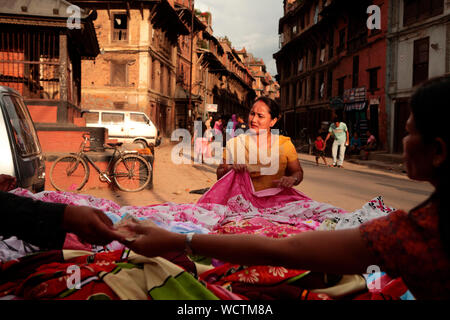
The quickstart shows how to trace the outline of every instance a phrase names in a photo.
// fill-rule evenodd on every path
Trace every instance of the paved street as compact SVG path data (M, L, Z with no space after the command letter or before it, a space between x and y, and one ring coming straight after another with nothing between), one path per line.
M366 202L379 195L384 196L386 205L407 210L425 199L432 191L432 187L428 184L409 180L406 175L388 172L380 169L371 169L365 166L351 163L345 163L345 168L341 169L315 165L313 156L301 154L300 160L305 172L305 179L297 188L315 200L332 204L350 211L358 209ZM167 202L186 203L197 201L202 195L190 194L189 191L212 186L216 180L215 167L206 165L176 165L171 162L170 157L173 145L167 143L156 148L156 158L154 170L154 186L152 190L146 190L136 193L130 193L100 189L83 190L82 193L87 193L100 197L112 200L123 206L128 205L141 205L158 204Z
M344 168L333 168L322 165L317 167L313 156L301 154L300 158L305 174L304 182L297 188L315 200L332 204L341 207L350 211L360 208L364 203L379 195L383 196L385 200L385 204L392 207L408 210L428 197L434 188L429 184L410 180L405 174L400 174L388 172L380 169L371 169L365 166L351 163L344 163ZM327 159L328 163L331 163L331 159Z

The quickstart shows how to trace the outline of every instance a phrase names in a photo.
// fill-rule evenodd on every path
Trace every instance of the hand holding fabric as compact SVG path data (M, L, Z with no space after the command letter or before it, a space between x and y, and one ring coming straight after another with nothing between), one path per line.
M112 221L100 210L85 206L76 206L68 205L64 212L63 221L62 225L64 230L75 234L83 241L93 244L101 245L105 245L115 240L119 241L123 241L123 236L114 229Z
M138 223L132 222L131 221L127 224L127 228L131 231L139 235L136 240L130 241L123 241L124 244L136 253L149 257L153 257L162 255L168 252L177 251L181 251L184 247L185 235L171 232L159 227L154 223L149 220Z
M8 175L4 174L0 174L0 191L9 192L7 191L13 190L16 186L17 182L15 177Z
M277 187L282 188L290 188L294 186L297 179L291 176L284 176L277 180L274 180L273 183L276 184Z

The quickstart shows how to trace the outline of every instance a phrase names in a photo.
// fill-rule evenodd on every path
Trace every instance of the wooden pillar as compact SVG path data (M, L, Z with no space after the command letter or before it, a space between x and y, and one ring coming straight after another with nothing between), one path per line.
M57 122L68 123L68 43L66 34L61 33L59 36L59 57L60 91L60 102L58 107L57 118Z

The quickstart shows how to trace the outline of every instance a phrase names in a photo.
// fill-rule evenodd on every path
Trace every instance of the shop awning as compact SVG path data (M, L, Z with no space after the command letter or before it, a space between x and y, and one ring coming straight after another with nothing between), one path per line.
M360 111L364 110L365 106L366 106L366 102L365 101L363 102L358 102L347 104L345 106L344 110L347 111Z

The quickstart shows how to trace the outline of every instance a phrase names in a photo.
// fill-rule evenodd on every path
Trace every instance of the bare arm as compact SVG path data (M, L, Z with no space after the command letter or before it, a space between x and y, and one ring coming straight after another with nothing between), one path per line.
M278 186L278 187L287 188L298 185L302 182L304 175L303 170L299 161L300 160L295 160L297 161L292 161L287 163L286 171L286 175L281 178L279 180L275 180L272 182Z
M360 235L359 228L334 231L316 231L304 232L290 237L277 239L253 235L225 235L195 234L190 244L195 254L216 258L223 261L245 265L261 265L282 266L290 268L345 274L364 273L369 265L375 264L375 259L366 248ZM160 255L166 252L184 250L186 235L170 232L155 226L145 227L135 225L131 228L144 235L127 245L136 252L150 257Z
M297 182L294 184L297 185L303 180L304 173L300 163L298 159L297 161L292 161L287 163L287 166L286 171L289 176L296 178Z

